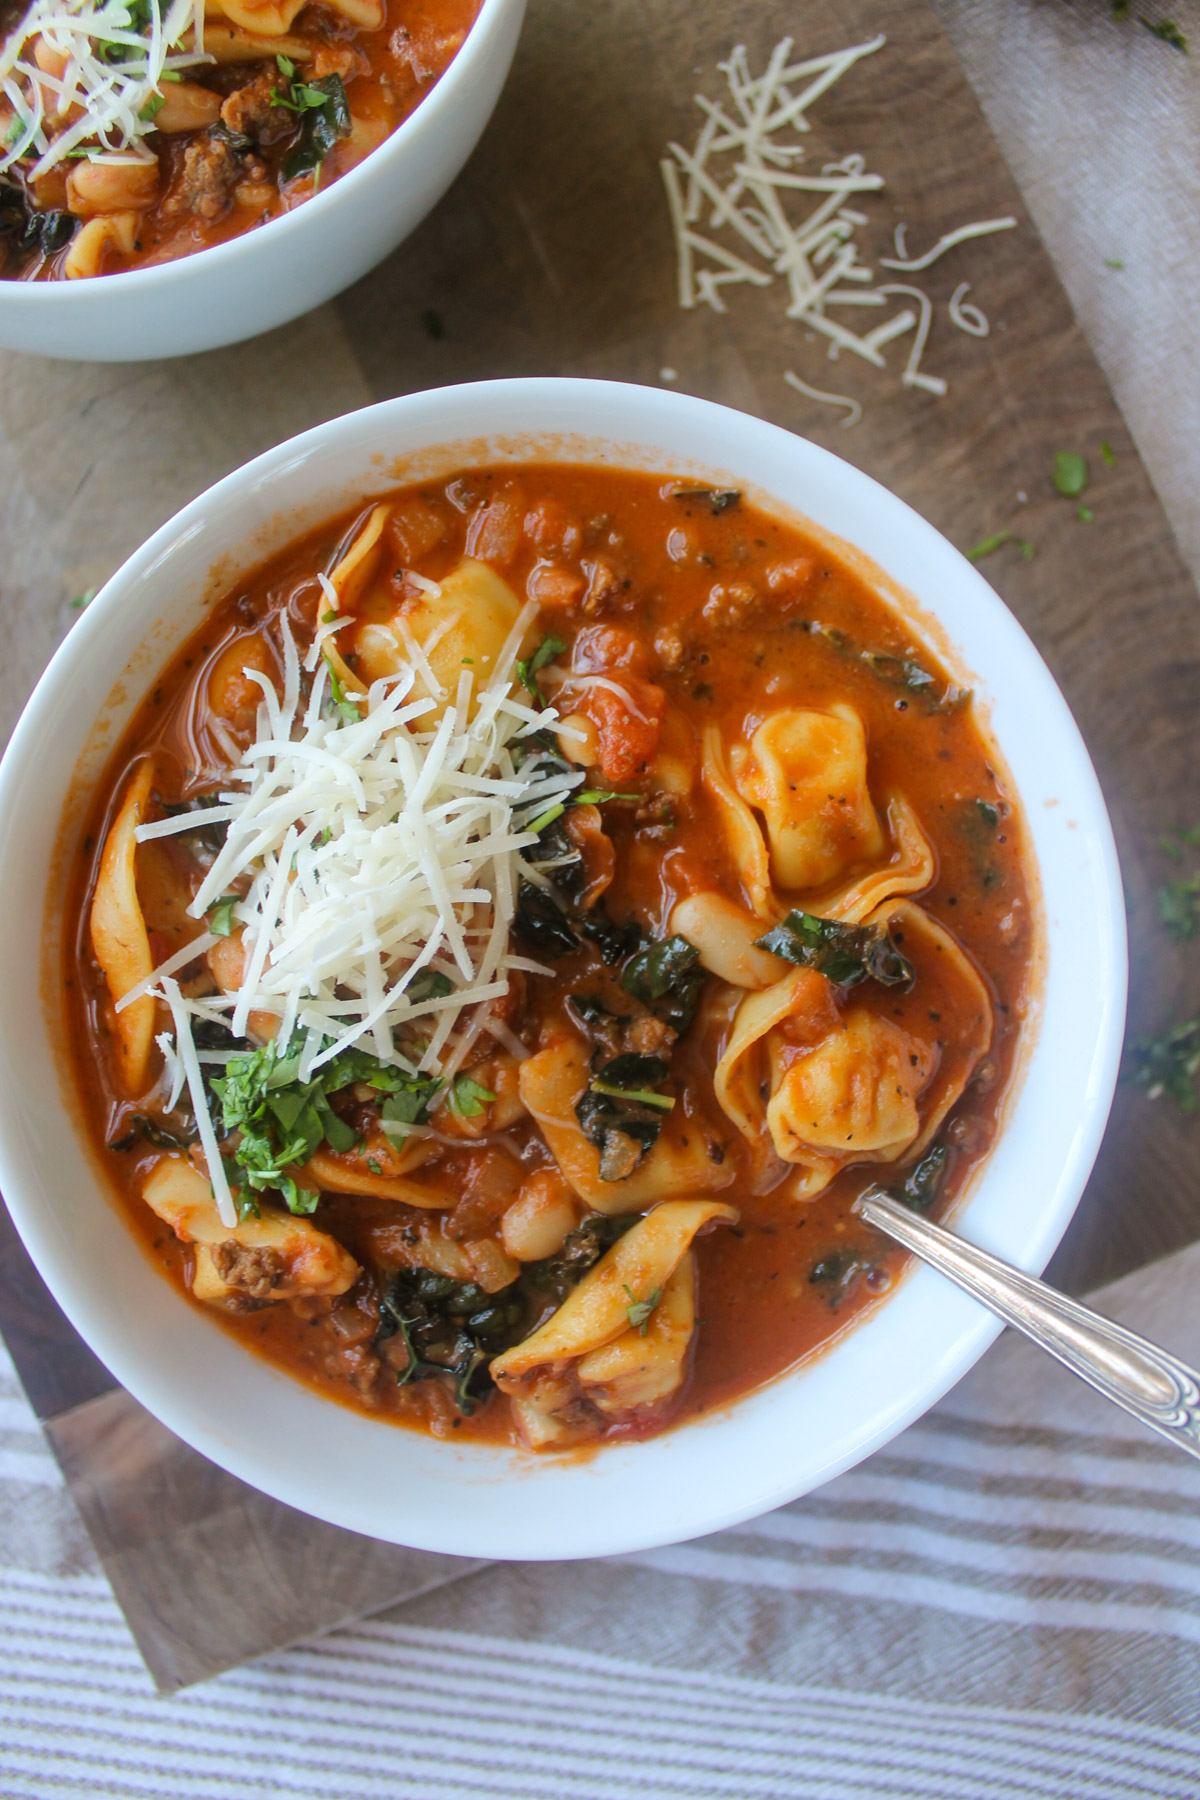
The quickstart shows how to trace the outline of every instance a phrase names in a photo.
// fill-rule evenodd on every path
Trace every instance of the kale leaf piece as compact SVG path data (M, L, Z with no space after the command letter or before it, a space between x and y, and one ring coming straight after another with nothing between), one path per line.
M676 487L670 491L670 498L687 503L706 503L714 515L722 513L738 505L742 498L742 490L696 487Z
M0 234L8 238L18 250L48 258L64 247L71 239L79 223L69 212L58 210L38 211L32 208L24 190L14 182L0 180Z
M789 913L782 922L757 941L757 946L794 964L814 968L839 986L853 986L870 977L884 985L910 989L916 976L911 964L899 952L888 931L879 927L850 925L797 910Z
M461 1283L443 1274L425 1269L401 1269L391 1277L381 1297L376 1345L400 1333L408 1360L397 1373L398 1386L432 1378L450 1378L454 1384L455 1403L461 1413L468 1417L487 1390L486 1362L523 1332L527 1309L515 1283L492 1295L474 1283Z
M633 956L622 971L622 985L629 994L650 1007L656 1015L682 1036L694 1019L706 976L696 947L679 934L658 942L653 942Z
M642 931L636 920L629 920L622 924L611 921L601 902L580 919L580 928L586 937L595 944L605 965L611 967L632 955L642 946L644 939Z
M170 1150L185 1150L197 1141L198 1133L194 1127L185 1127L178 1132L171 1131L146 1115L137 1113L131 1115L121 1136L110 1141L107 1147L113 1150L124 1151L133 1148L140 1138L153 1147Z
M284 179L289 181L311 173L319 180L320 169L326 157L339 141L350 134L352 123L347 97L341 77L335 73L316 78L303 84L304 103L301 113L301 129L299 142L284 164ZM317 94L324 96L319 102L315 98Z
M653 1084L667 1076L667 1063L656 1057L624 1052L597 1069L574 1108L581 1130L599 1154L599 1175L603 1181L619 1181L629 1176L658 1139L663 1118L675 1105L674 1097L655 1092Z
M535 949L554 959L567 955L580 948L580 941L563 910L551 892L523 878L519 884L514 926L521 936Z
M881 681L890 686L918 697L929 710L935 712L952 712L962 709L971 699L971 690L962 688L953 683L942 685L939 679L915 659L867 649L861 652L861 659Z
M527 1266L527 1274L535 1285L553 1290L558 1304L583 1276L637 1221L637 1214L615 1216L592 1212L567 1237L561 1249L555 1256Z
M939 1140L933 1144L907 1173L901 1183L888 1189L892 1196L913 1210L928 1211L936 1198L945 1176L949 1161L949 1147Z
M818 1259L809 1271L809 1283L825 1288L830 1305L834 1307L851 1292L870 1265L860 1252L846 1248L839 1248Z
M196 825L177 834L195 840L206 849L215 853L223 848L228 830L228 820L205 822L203 814L221 804L216 794L199 795L183 802L163 803L163 813L170 818L193 813L197 815Z

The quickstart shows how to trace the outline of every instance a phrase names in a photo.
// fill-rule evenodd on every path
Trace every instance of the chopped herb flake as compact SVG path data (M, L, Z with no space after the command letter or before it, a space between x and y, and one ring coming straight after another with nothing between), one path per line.
M1193 941L1200 933L1200 874L1165 883L1158 891L1157 900L1160 921L1172 939L1179 943Z
M623 1291L629 1300L626 1309L630 1327L639 1331L642 1337L647 1336L650 1318L661 1301L662 1289L657 1287L643 1300L637 1299L632 1290L627 1284L623 1284Z
M1188 42L1185 34L1179 25L1172 21L1151 21L1143 16L1138 20L1149 33L1184 54L1189 54Z
M476 1117L482 1114L486 1106L496 1102L496 1094L482 1086L466 1075L459 1075L454 1081L452 1102L454 1110L464 1117Z
M1166 1094L1184 1114L1194 1111L1197 1105L1196 1077L1200 1070L1200 1014L1170 1027L1158 1037L1145 1037L1133 1040L1128 1046L1123 1071L1123 1078L1146 1089L1148 1098L1156 1099Z
M530 657L516 660L516 668L518 677L538 706L544 706L545 701L536 678L539 672L550 662L565 651L566 645L564 641L552 635L547 635Z
M232 912L234 907L242 897L236 893L224 896L213 904L207 915L208 929L216 937L227 937L231 935L233 928Z
M1055 454L1052 479L1054 487L1061 496L1075 499L1085 491L1089 480L1089 468L1086 456L1073 452L1060 451Z

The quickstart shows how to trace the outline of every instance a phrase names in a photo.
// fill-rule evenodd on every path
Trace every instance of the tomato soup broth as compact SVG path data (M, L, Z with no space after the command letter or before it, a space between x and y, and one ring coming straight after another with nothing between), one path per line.
M70 1047L92 1139L131 1220L168 1277L253 1350L334 1398L420 1428L552 1449L648 1433L756 1388L816 1351L886 1293L904 1258L853 1214L855 1197L873 1182L940 1216L994 1141L1029 1007L1039 927L1022 822L971 699L860 572L802 529L726 491L645 474L556 466L479 469L384 496L315 530L233 587L140 706L98 789L74 867L66 971ZM286 697L289 636L302 662L322 631L325 647L298 687L322 743L335 746L406 682L428 709L397 728L428 748L437 716L465 719L515 630L510 690L526 713L495 767L535 783L513 809L526 841L507 857L517 894L500 994L462 1006L435 1057L439 1020L465 979L447 948L415 985L432 1012L360 1041L325 1087L296 1046L328 1044L311 1021L280 1042L285 1003L259 985L241 1019L230 1009L251 978L266 875L242 865L200 916L187 910L242 826L222 816L234 769L267 734L267 694ZM185 1027L199 1047L200 1073L229 1197L221 1220L194 1086L175 1072ZM354 825L310 812L311 856L335 858ZM208 947L154 986L146 977L207 929ZM139 962L114 946L135 913L145 933ZM499 900L467 903L466 926L505 917ZM340 976L327 987L332 1018L350 990ZM287 949L277 931L261 981ZM309 882L298 861L275 884Z

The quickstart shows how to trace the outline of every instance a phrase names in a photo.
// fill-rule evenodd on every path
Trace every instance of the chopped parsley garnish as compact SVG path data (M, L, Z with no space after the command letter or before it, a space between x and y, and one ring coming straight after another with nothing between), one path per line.
M572 804L591 804L600 805L612 801L632 801L639 800L643 797L637 794L623 793L612 790L589 789L577 792L572 797Z
M454 1081L452 1093L452 1103L455 1111L467 1118L476 1117L483 1113L486 1106L496 1101L496 1095L466 1075L459 1075Z
M1157 899L1159 918L1170 937L1177 943L1192 942L1200 933L1200 873L1164 883L1158 890Z
M232 934L233 926L232 911L242 896L235 893L222 897L211 906L207 916L208 928L212 935L219 937L227 937Z
M428 1103L442 1083L438 1078L408 1075L357 1049L345 1051L318 1069L306 1083L298 1079L305 1034L298 1032L283 1052L274 1042L245 1056L232 1057L221 1076L210 1076L207 1083L220 1104L223 1131L240 1135L226 1166L231 1184L253 1193L277 1190L293 1213L312 1213L320 1199L316 1190L300 1189L291 1170L306 1163L324 1142L335 1153L346 1154L359 1144L359 1134L332 1108L329 1097L361 1081L381 1092L384 1131L399 1111L406 1125L426 1120Z
M527 823L523 828L537 834L564 814L566 809L564 804L560 802L550 806L535 819Z
M99 591L96 587L92 587L75 596L70 600L69 604L72 610L81 611L86 609Z
M1117 460L1115 454L1107 441L1102 441L1100 448L1102 459L1107 466L1114 467Z
M590 1084L591 1092L610 1098L617 1098L656 1109L666 1113L671 1111L676 1103L674 1097L657 1093L651 1090L623 1087L597 1079Z
M330 686L330 696L334 707L346 723L359 723L361 718L358 703L346 694L345 688L328 656L324 655Z
M1059 494L1068 498L1077 498L1085 491L1089 480L1089 467L1086 457L1074 452L1060 451L1055 454L1052 479L1054 487Z
M661 1287L654 1288L646 1298L639 1300L627 1284L623 1284L623 1291L627 1297L626 1311L630 1327L639 1331L640 1336L645 1337L648 1332L650 1318L663 1297Z
M1187 38L1181 27L1173 21L1152 21L1142 16L1139 21L1149 33L1184 54L1189 54L1189 50Z
M1156 1099L1166 1094L1184 1114L1193 1112L1197 1105L1196 1077L1200 1070L1200 1014L1170 1027L1158 1037L1145 1037L1133 1040L1127 1048L1122 1077L1146 1089L1148 1098Z
M540 709L546 704L537 679L538 673L550 662L565 651L566 645L564 641L552 635L546 635L530 657L518 659L516 664L517 676Z
M977 562L994 553L1010 542L1024 561L1031 561L1035 553L1036 546L1028 540L1018 536L1008 529L1003 529L982 540L965 552L969 561Z

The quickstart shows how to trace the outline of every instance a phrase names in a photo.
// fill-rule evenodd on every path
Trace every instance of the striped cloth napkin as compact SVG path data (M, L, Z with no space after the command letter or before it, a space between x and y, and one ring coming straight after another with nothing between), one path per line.
M859 1468L802 1500L740 1528L673 1548L572 1565L498 1565L398 1609L165 1699L156 1697L10 1369L0 1377L0 1792L8 1800L70 1795L161 1800L468 1800L711 1800L1194 1800L1200 1792L1200 1468L1102 1402L1024 1342L1008 1336L938 1408ZM1200 1364L1200 1244L1117 1284L1099 1297L1102 1308Z

